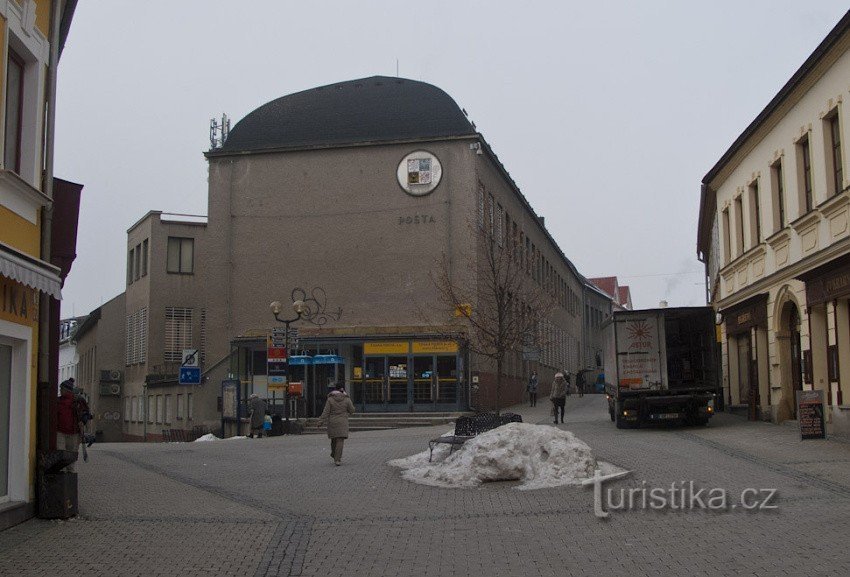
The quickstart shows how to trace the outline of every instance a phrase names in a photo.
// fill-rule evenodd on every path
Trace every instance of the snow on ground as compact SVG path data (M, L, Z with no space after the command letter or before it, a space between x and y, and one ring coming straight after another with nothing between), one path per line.
M434 450L433 462L428 462L429 450L405 458L388 461L389 465L402 469L404 479L417 483L448 488L477 486L484 482L499 481L522 481L517 489L526 490L579 484L592 476L598 467L604 475L620 470L610 464L597 462L590 447L570 432L552 426L523 423L511 423L478 435L450 454L450 445L440 444Z
M222 440L218 437L211 433L208 433L196 439L194 442L204 442ZM223 439L224 440L236 440L247 439L247 436L234 436L230 437Z

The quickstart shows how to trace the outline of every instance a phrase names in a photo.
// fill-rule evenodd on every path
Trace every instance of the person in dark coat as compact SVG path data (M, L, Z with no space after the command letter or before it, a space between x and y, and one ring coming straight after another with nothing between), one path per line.
M553 405L554 424L558 424L558 415L560 410L560 423L564 422L565 403L569 384L563 373L559 372L555 375L551 388L550 395L550 399Z
M265 418L267 407L266 401L261 398L256 394L252 394L249 398L250 422L250 429L249 438L254 438L255 433L258 439L263 436Z
M331 455L335 465L339 466L341 463L344 441L349 435L349 415L354 414L355 410L353 403L345 390L344 383L340 382L335 385L335 389L329 394L322 413L319 419L320 426L327 423L327 434L331 441Z
M91 417L88 406L84 399L76 396L74 392L75 382L74 378L70 378L60 384L60 396L58 401L57 444L57 449L78 453L83 427ZM65 468L69 472L75 472L75 465L72 463Z
M537 393L539 384L537 372L533 370L527 386L527 388L529 395L530 408L536 406L537 398Z

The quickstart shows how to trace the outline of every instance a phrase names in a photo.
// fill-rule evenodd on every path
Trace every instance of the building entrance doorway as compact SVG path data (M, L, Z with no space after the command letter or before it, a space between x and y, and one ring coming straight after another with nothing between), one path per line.
M458 409L459 375L457 354L430 354L428 355L400 355L364 356L364 372L354 401L362 404L364 410L397 412L414 411L453 411Z
M801 345L800 322L799 314L795 306L791 305L788 330L790 337L791 369L791 402L793 418L797 420L797 401L796 403L797 392L802 390L803 377L802 376L802 350Z
M752 337L750 331L737 337L738 355L738 366L739 392L740 402L747 405L747 411L749 420L757 420L759 408L758 369L757 360L753 358L752 349Z

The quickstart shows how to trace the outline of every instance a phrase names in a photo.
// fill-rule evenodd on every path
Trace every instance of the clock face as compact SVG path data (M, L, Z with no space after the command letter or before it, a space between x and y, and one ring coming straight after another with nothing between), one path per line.
M437 187L441 179L442 173L442 167L436 156L426 151L415 151L405 156L401 161L397 170L398 183L409 194L415 196L427 195Z

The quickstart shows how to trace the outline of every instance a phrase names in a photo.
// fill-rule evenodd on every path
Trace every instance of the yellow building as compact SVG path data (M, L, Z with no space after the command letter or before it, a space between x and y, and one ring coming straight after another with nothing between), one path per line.
M53 205L52 147L56 64L76 3L70 0L12 0L0 3L0 135L0 245L0 530L30 517L35 513L38 413L37 382L50 382L48 355L51 346L46 323L51 316L50 305L57 309L60 296L60 268L50 264L51 229Z

